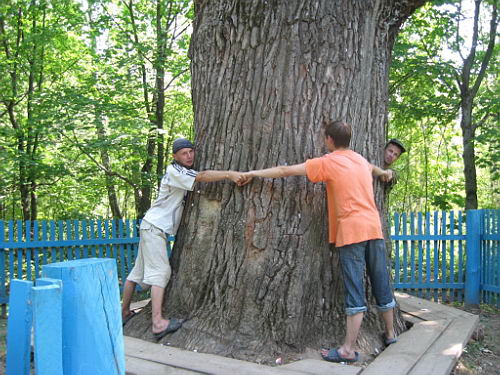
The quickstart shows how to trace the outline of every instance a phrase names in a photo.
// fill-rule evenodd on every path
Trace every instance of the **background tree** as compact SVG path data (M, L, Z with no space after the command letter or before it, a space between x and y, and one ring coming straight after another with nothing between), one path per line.
M195 17L191 46L192 87L199 169L233 169L246 170L302 162L306 159L322 155L325 151L321 120L325 117L345 119L354 125L353 148L375 163L380 164L384 140L387 111L387 89L388 67L392 45L401 24L423 1L338 2L324 1L267 1L195 1ZM174 253L175 275L165 301L169 316L191 316L180 333L167 338L174 345L248 358L255 354L273 355L283 351L302 351L306 346L335 345L342 339L344 330L343 293L337 253L328 247L324 187L306 182L305 177L279 180L258 180L241 190L228 182L201 186L188 202L183 229L178 236ZM381 327L373 312L368 314L359 342L363 351L372 352L380 343L378 338ZM127 329L128 334L151 338L149 316L148 312Z

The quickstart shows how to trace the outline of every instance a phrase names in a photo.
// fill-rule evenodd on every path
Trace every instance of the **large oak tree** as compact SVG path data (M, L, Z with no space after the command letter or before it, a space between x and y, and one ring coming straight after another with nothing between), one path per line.
M354 131L351 146L372 162L380 164L385 137L388 70L393 42L402 23L424 0L394 1L339 0L241 1L195 1L195 18L191 46L192 94L194 106L198 169L222 169L245 170L297 163L325 154L321 124L322 118L342 119L352 123ZM345 326L342 279L337 253L327 245L327 218L324 185L309 183L303 176L285 179L257 180L242 189L226 183L200 185L190 197L175 247L173 260L174 272L166 298L165 307L169 316L187 316L192 317L180 331L163 339L177 346L244 358L263 353L301 352L305 348L339 344L343 338ZM370 353L380 345L381 326L373 308L365 319L358 342L361 349ZM128 328L127 333L151 339L149 315L147 310L145 315ZM381 189L377 187L377 198L381 200Z

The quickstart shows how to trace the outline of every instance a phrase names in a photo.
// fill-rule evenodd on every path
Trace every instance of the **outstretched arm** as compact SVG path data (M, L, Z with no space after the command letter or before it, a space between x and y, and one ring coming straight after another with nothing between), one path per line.
M276 178L292 176L306 175L306 170L305 163L301 163L303 164L299 164L288 166L279 166L271 168L251 171L242 174L241 178L238 181L238 185L242 186L250 182L252 178L256 177L269 178Z
M393 171L390 169L384 170L374 165L373 164L372 175L375 177L379 177L381 181L386 182L388 182L392 180L393 176Z
M204 171L200 171L197 175L195 179L196 182L213 182L220 181L226 179L230 180L236 183L241 178L242 174L241 172L233 171L206 170Z

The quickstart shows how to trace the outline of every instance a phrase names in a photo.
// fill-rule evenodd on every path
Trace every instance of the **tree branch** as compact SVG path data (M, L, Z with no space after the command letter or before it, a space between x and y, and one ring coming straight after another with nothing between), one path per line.
M168 84L166 85L165 86L163 89L165 91L170 88L170 86L176 79L187 71L189 70L189 68L185 68L187 69L184 69L172 77Z
M116 177L122 180L131 186L136 190L138 189L137 185L130 179L116 172L112 171L108 169L96 160L90 153L86 151L84 147L78 142L76 134L75 135L73 130L73 136L74 140L70 139L67 135L60 131L59 134L66 138L69 142L75 146L85 155L100 169L108 176Z
M464 61L461 75L463 85L465 90L469 90L470 78L470 74L474 61L476 53L477 44L479 31L479 16L481 1L483 0L475 0L474 20L473 27L473 33L472 37L470 50L468 55Z
M481 63L481 67L473 87L471 90L472 95L475 96L486 74L486 71L492 56L495 45L497 24L498 24L497 11L496 1L493 5L493 9L490 24L489 40L487 48L485 54Z
M475 130L483 125L489 117L493 117L493 114L490 112L489 112L485 114L481 120L477 122L472 124L473 131L475 131Z
M457 19L457 29L455 36L455 40L457 47L458 52L463 62L464 60L465 62L465 57L464 57L460 48L460 19ZM457 7L458 13L461 18L462 16L462 1L460 1Z

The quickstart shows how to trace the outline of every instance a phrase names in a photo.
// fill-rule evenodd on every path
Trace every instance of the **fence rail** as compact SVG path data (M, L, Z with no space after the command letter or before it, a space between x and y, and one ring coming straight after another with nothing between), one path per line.
M459 211L424 213L410 213L394 214L391 221L392 263L395 288L428 299L474 303L486 303L500 307L500 210L471 210L466 213ZM8 290L12 279L34 280L40 277L42 264L91 257L105 257L116 258L119 281L125 280L133 265L138 249L138 220L110 220L18 221L0 221L0 303L4 312L8 299Z

